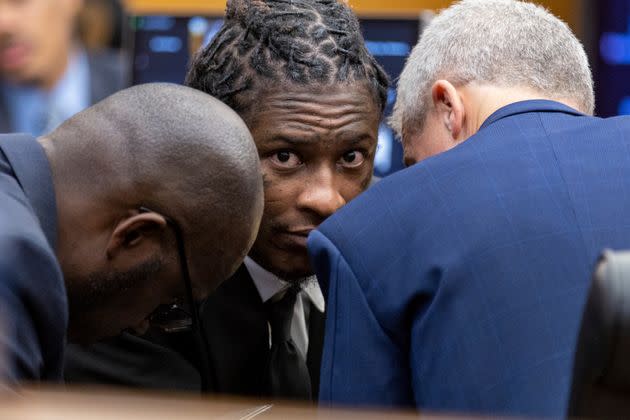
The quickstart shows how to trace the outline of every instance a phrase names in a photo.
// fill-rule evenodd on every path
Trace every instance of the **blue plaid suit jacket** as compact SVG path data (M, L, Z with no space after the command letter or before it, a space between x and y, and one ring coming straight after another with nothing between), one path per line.
M603 119L585 116L557 102L539 100L516 103L499 110L488 119L477 134L450 151L424 161L381 181L325 222L309 239L309 251L327 300L327 320L319 399L326 403L390 406L415 406L427 410L556 416L565 415L575 343L592 267L602 248L630 248L630 117Z

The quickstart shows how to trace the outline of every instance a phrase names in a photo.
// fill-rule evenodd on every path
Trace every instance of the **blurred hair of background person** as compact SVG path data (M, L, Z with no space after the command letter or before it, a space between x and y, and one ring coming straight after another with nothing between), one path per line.
M83 5L82 0L0 0L0 132L22 132L37 135L50 131L67 118L125 86L127 80L125 63L122 56L107 50L88 51L77 36L77 18Z
M83 6L79 12L77 25L79 38L88 51L98 51L106 49L118 50L122 48L122 42L123 28L126 16L122 6L119 0L83 0Z
M401 74L392 125L401 135L408 168L383 180L324 222L309 238L309 249L322 289L327 291L327 327L322 365L321 400L339 404L381 406L413 406L423 410L562 418L566 413L577 334L594 264L604 247L630 248L630 226L626 212L630 207L630 118L592 118L594 104L593 81L584 48L565 24L540 6L516 0L463 0L442 11L427 27Z
M308 259L305 240L312 229L367 188L371 181L380 120L386 103L388 78L367 50L355 15L345 3L334 0L295 0L290 2L275 0L233 0L228 2L224 24L211 43L194 57L186 82L190 86L211 94L229 105L243 118L251 132L259 152L265 185L265 210L256 242L244 264L201 307L210 344L211 362L207 372L200 364L196 349L186 332L166 334L151 329L144 337L126 333L114 340L87 348L72 346L65 366L67 382L105 383L155 388L200 390L200 377L208 377L209 390L217 393L307 400L316 399L318 394L321 350L324 326L324 300Z

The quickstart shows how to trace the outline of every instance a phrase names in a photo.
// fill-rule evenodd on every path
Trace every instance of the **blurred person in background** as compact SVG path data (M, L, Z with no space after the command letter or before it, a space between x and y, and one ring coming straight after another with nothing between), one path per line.
M429 24L407 62L399 81L393 124L402 138L407 169L382 181L327 220L309 239L309 251L322 287L327 293L327 327L322 367L321 400L334 404L418 407L422 410L561 418L565 416L576 340L592 269L603 248L630 248L630 226L626 212L630 207L630 118L594 119L593 81L584 48L565 24L538 5L514 0L463 0L444 10Z
M90 51L99 51L109 49L121 50L122 46L122 41L123 27L126 17L122 6L118 0L84 0L84 4L79 13L77 26L80 39L83 45Z
M251 136L242 120L224 104L198 91L178 85L150 84L123 90L69 119L53 132L37 139L27 134L0 134L0 333L0 383L44 380L61 381L66 329L69 341L87 343L117 335L126 328L137 328L156 321L151 315L160 306L204 298L238 268L254 241L263 209L263 190L258 158Z
M306 236L324 220L367 188L371 181L379 126L386 100L389 79L366 49L357 19L347 5L336 0L252 0L228 1L224 26L209 45L194 58L185 83L215 96L230 106L244 119L254 138L262 165L265 194L265 209L257 239L248 257L238 271L208 298L201 309L210 343L210 367L204 372L188 333L162 334L152 329L142 337L127 332L115 340L87 348L75 346L70 351L66 367L67 382L102 383L154 388L200 390L200 376L208 376L209 390L217 393L305 400L317 399L324 320L325 303L309 262L306 247Z
M76 23L83 4L81 0L0 0L0 132L21 132L37 135L50 131L58 126L64 120L125 86L127 81L126 70L122 56L109 51L87 51L77 37Z

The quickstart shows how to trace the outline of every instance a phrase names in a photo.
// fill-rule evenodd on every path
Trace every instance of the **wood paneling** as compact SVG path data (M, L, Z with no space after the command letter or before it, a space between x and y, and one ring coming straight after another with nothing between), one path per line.
M225 8L225 0L124 0L125 5L130 12L137 15L152 14L183 15L193 15L197 14L208 15L222 15ZM422 10L443 8L451 4L453 0L349 0L350 4L359 16L402 17L416 17ZM582 31L582 0L536 0L534 1L545 6L568 23L579 35Z

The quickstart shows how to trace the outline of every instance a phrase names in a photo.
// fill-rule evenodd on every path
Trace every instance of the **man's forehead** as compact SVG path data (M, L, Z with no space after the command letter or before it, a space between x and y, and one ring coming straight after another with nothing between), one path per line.
M365 100L369 93L362 85L349 85L332 86L324 88L316 86L293 88L267 93L264 97L269 105L292 109L297 109L305 107L313 107L317 105L346 106L361 106L368 108L373 105Z
M373 108L379 108L377 99L373 95L369 86L363 81L350 81L346 82L298 84L294 83L276 83L258 90L257 95L263 108L259 107L260 112L266 110L270 107L290 110L297 109L307 109L313 107L322 106L326 107L335 106L360 107L369 111Z
M345 118L341 121L337 119L316 121L294 118L279 125L270 124L264 129L253 131L256 143L259 149L264 148L280 148L284 146L300 148L321 147L340 147L344 148L361 144L367 145L376 144L377 138L377 128L368 123L364 117L356 116L352 118Z
M352 131L361 132L376 130L381 116L379 108L365 87L360 84L343 85L334 87L330 86L324 88L317 86L293 87L287 90L280 90L260 95L260 104L254 115L250 119L250 127L254 132L266 131L266 138L274 137L321 136L333 131L341 133L346 131L352 137Z

